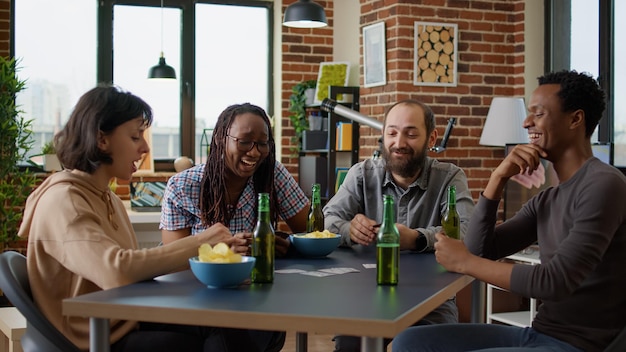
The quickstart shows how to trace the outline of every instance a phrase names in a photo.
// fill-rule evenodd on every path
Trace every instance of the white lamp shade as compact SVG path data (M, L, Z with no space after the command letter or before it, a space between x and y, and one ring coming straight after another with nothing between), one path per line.
M526 110L523 98L515 97L496 97L492 100L479 143L482 145L503 147L507 144L520 144L529 142L527 132L523 127L523 122L526 117Z

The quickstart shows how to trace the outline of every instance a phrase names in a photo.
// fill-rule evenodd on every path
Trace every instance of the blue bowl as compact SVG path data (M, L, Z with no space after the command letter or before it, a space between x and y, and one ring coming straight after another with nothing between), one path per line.
M333 252L339 245L341 237L340 235L335 235L334 237L324 238L310 238L302 237L304 233L300 234L294 234L290 235L290 240L298 252L308 257L324 257Z
M255 257L242 256L242 261L239 263L219 263L203 262L199 261L197 256L196 256L189 259L191 270L198 280L210 288L223 288L236 287L244 281L249 278L255 262Z

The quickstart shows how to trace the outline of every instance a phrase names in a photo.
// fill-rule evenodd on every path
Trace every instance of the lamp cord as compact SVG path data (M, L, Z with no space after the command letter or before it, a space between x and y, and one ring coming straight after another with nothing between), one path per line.
M163 48L163 16L164 0L161 0L161 57L165 56L164 55Z

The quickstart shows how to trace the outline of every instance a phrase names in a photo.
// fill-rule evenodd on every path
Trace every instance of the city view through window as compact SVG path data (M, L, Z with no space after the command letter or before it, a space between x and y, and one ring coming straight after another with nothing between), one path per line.
M269 100L269 37L268 8L262 7L206 4L196 2L195 55L195 87L181 80L181 45L182 9L118 5L114 5L113 43L113 80L114 84L141 97L152 106L155 118L152 128L152 154L155 159L172 159L180 156L181 89L195 89L195 143L196 163L200 162L200 142L203 130L213 128L220 113L230 104L250 102L268 110ZM31 155L39 154L42 146L64 125L80 96L96 85L97 41L97 1L73 0L27 0L16 2L15 56L19 59L19 78L26 81L26 88L16 99L26 119L33 119L34 145ZM162 49L168 65L176 70L177 80L147 80L149 68L157 64ZM32 30L44 26L46 31ZM59 17L72 20L58 21Z

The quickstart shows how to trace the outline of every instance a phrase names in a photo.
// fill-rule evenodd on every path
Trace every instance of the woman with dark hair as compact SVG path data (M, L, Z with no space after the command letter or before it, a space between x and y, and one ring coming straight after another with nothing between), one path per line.
M171 245L139 250L135 234L123 203L108 187L109 180L114 177L128 181L137 169L137 164L150 149L143 134L152 121L151 107L138 97L111 86L98 86L81 97L64 128L54 138L58 157L66 169L49 176L27 199L19 235L28 238L28 273L33 297L45 316L75 345L84 350L89 349L89 319L63 316L62 311L63 299L150 279L179 269L187 265L189 258L197 254L201 243L217 244L221 241L235 248L246 246L245 240L234 237L224 225L216 223L200 234L177 241ZM231 329L114 320L110 321L111 351L261 351L274 344L278 350L284 341L278 339L254 340L247 331Z
M235 237L247 241L243 246L234 246L236 251L246 253L249 249L247 243L251 239L257 216L257 197L259 193L270 193L270 212L275 230L279 219L284 220L293 232L305 232L309 203L307 197L284 166L275 160L275 146L269 118L262 108L248 103L228 106L220 115L214 129L207 162L180 172L169 179L163 196L161 222L162 240L166 247L183 239L204 234L217 224L223 224L228 227ZM254 341L277 341L277 343L269 343L264 351L278 351L284 345L285 332L259 331L247 330ZM290 244L289 240L280 236L275 236L276 255L283 256L288 252Z
M170 178L163 197L161 223L163 243L167 244L181 238L202 233L213 224L221 223L228 227L238 237L249 239L256 224L257 208L257 195L262 192L270 194L270 212L275 230L279 219L284 220L293 232L301 232L305 230L308 208L308 199L286 168L275 159L275 145L268 116L260 107L247 103L229 106L220 115L214 129L207 162L183 171ZM276 235L276 254L285 255L289 246L289 241Z

